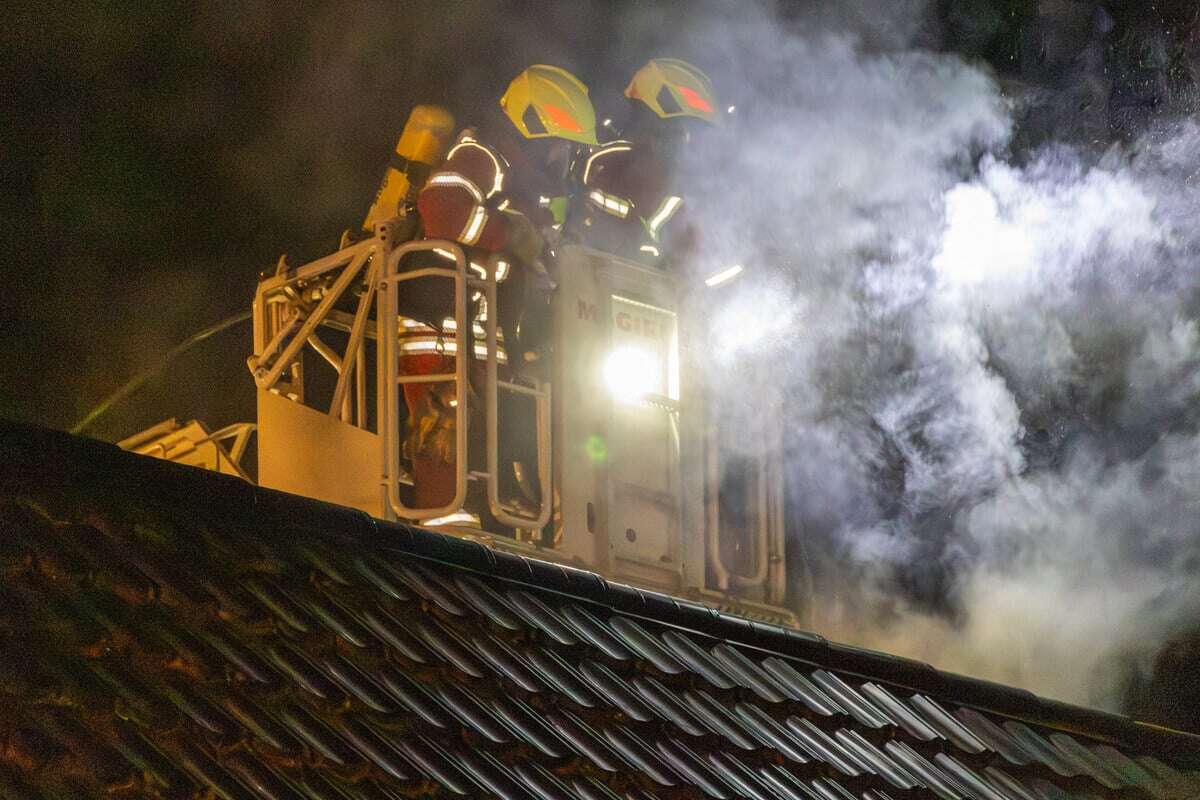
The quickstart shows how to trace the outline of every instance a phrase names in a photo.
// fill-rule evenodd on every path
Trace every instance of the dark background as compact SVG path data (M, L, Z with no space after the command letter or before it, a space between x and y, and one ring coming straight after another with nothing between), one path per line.
M0 42L0 85L4 85L0 193L4 303L0 353L0 416L67 428L103 397L169 347L205 325L248 308L257 276L286 252L293 265L335 249L342 230L359 225L411 105L421 102L445 104L464 125L479 102L495 103L512 76L530 63L548 61L591 76L602 63L613 79L591 81L596 98L612 100L648 50L624 36L629 23L616 3L252 3L53 3L7 12ZM248 323L189 353L94 425L93 435L114 440L174 414L219 424L253 417L253 387L243 363L250 350ZM616 56L612 43L623 37L630 57ZM644 27L649 39L672 27Z
M588 1L280 3L254 0L236 3L45 3L8 5L0 32L0 261L4 299L0 316L0 416L68 428L102 398L174 344L208 324L248 308L256 277L286 252L293 265L333 250L343 229L357 227L373 195L391 147L413 103L444 103L464 125L481 103L494 103L512 76L531 62L557 63L585 77L601 116L622 116L622 85L649 54L669 53L708 68L724 97L737 98L706 40L722 15L737 15L739 3ZM253 391L242 360L250 351L247 323L196 349L96 422L92 434L116 439L170 416L200 417L215 425L253 416ZM1040 42L1047 3L1034 0L956 0L936 5L919 43L988 62L1003 78L1054 81L1053 59ZM1118 27L1113 39L1146 23L1173 43L1187 40L1196 9L1185 1L1140 2L1072 4L1106 9ZM778 2L781 23L798 19L822 3Z

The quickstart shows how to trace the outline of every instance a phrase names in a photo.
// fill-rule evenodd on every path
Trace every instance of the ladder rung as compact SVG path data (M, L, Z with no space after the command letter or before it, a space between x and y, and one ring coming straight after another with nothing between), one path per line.
M515 383L504 381L497 381L497 387L510 391L540 398L545 396L544 390L538 389Z
M444 373L442 374L416 375L401 375L397 377L397 384L411 384L432 383L449 382L457 380L458 376L454 373Z

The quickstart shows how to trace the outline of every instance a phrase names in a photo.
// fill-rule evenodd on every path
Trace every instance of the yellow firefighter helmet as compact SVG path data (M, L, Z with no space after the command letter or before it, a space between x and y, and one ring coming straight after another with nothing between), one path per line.
M706 74L695 66L679 59L660 59L649 60L634 76L625 92L626 97L643 102L659 116L665 119L685 116L697 118L718 126L722 121L711 82Z
M500 101L501 107L524 137L531 138L556 137L591 145L597 145L595 129L595 112L589 99L587 87L572 74L558 67L538 64L531 66L513 79Z

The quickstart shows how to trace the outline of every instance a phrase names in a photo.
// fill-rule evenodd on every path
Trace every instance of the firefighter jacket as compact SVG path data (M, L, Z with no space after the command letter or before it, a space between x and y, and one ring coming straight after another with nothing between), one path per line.
M682 199L670 191L670 177L667 165L648 148L624 139L604 144L591 153L584 162L580 177L586 203L597 214L640 227L642 231L630 231L629 226L622 226L627 234L636 238L643 251L656 251L666 225L683 205Z
M506 137L495 137L493 142L486 143L468 133L463 135L447 155L447 159L430 177L419 193L417 203L427 237L453 240L488 254L503 251L508 244L511 221L505 212L522 213L538 226L546 222L546 212L538 205L539 192L535 187L542 176L529 162L520 144Z
M442 165L430 176L418 195L417 204L427 238L453 240L463 245L472 273L481 278L488 274L483 264L488 256L506 251L515 214L524 214L535 226L547 223L549 213L539 205L537 188L548 185L542 173L533 166L519 140L501 134L489 137L487 144L469 132L462 134ZM496 313L499 326L499 361L505 364L504 339L512 341L525 305L524 295L528 287L527 265L499 259L496 264L499 309L490 311L477 291L472 295L475 356L484 357L482 322L488 313ZM452 335L454 319L426 319L404 331L402 351L407 354L436 352L446 355L455 355Z

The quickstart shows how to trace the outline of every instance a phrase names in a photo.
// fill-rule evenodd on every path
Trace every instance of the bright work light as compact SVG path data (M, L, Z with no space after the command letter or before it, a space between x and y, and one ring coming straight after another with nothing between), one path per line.
M604 381L614 398L621 402L632 404L640 403L648 394L662 392L663 370L660 360L652 351L632 346L622 346L612 352L605 361L603 368Z

